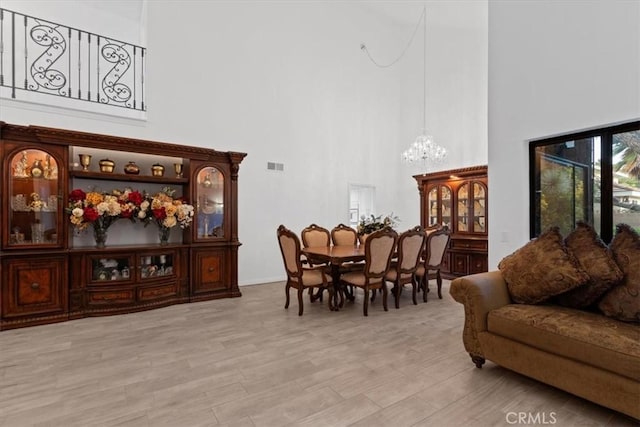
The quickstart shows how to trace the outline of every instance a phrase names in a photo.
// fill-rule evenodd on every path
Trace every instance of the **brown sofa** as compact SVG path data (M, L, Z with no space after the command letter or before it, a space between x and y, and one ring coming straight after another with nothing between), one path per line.
M640 325L616 320L597 313L551 305L514 304L500 270L457 278L451 283L450 292L454 299L464 305L465 317L463 340L465 348L479 369L487 359L499 365L640 420Z

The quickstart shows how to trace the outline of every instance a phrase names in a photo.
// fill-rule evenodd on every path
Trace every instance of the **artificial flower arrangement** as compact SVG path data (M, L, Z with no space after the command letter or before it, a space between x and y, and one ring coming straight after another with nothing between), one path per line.
M70 220L76 229L83 230L92 225L96 228L101 228L106 229L113 223L119 219L126 216L131 208L129 198L130 192L122 192L115 190L111 193L104 193L93 191L85 193L82 189L74 189L69 195L69 205L66 210L70 215Z
M375 231L380 230L386 227L395 228L399 222L399 218L392 213L383 217L382 215L376 216L372 214L368 217L362 215L358 224L357 228L357 232L359 236L370 234Z
M103 193L95 191L85 192L80 189L74 189L69 195L69 204L66 210L70 215L70 222L78 230L83 230L92 225L94 229L94 235L98 247L103 247L106 239L106 230L116 221L120 219L128 219L133 222L138 221L144 222L145 226L154 221L165 232L165 237L168 238L168 230L178 224L181 228L186 228L191 224L194 213L194 207L188 204L181 198L173 198L174 191L166 186L162 191L153 196L129 189L123 191L114 190L110 193Z

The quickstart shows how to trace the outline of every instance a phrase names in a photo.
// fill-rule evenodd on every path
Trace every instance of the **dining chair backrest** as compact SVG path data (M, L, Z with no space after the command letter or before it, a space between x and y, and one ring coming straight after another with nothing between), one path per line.
M419 263L423 248L425 243L426 237L425 231L419 226L418 226L406 231L401 234L398 239L398 273L403 274L410 273L414 273Z
M302 239L302 243L305 247L326 246L330 246L330 232L326 229L315 224L312 224L307 227L303 229L301 233Z
M340 224L331 230L331 238L334 245L356 245L358 240L357 231L351 227L347 226L343 224Z
M300 241L295 233L288 229L284 225L280 225L277 231L277 235L279 244L283 258L285 269L289 278L298 278L301 274L302 268L300 256Z
M437 224L424 228L424 229L426 236L428 236L432 233L442 228L442 226Z
M369 279L374 278L379 278L384 277L389 268L392 256L394 251L398 236L396 232L389 228L376 231L369 235L365 242L365 264L364 273Z
M427 270L432 270L440 268L444 258L444 255L450 239L450 232L448 228L444 227L430 234L427 238L427 258L425 262Z

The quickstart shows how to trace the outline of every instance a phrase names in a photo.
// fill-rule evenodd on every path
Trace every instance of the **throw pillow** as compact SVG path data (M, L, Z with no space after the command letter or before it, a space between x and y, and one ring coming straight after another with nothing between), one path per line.
M613 317L619 320L640 322L640 236L629 226L625 224L619 224L616 228L616 234L610 245L612 251L616 262L624 274L623 280L616 286L606 293L603 299L599 302L598 307L606 316Z
M573 256L567 252L564 246L562 237L557 227L553 227L502 260L498 266L505 280L512 299L517 303L534 304L542 302L554 296L568 291L584 284L589 280L589 276L581 269Z
M576 228L565 239L565 245L567 249L576 259L581 267L589 276L590 280L585 284L555 297L554 302L563 306L582 309L586 308L597 302L608 290L622 280L623 274L614 260L611 252L604 242L600 239L596 232L590 225L580 221Z

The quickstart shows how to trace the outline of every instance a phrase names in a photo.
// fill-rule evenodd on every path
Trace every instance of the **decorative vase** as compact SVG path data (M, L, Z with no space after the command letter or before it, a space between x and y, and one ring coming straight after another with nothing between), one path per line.
M102 249L106 247L107 232L107 228L101 226L95 225L94 228L94 237L96 244L96 248Z
M358 236L359 242L360 245L364 245L366 241L366 240L370 234L371 233L366 233L368 234L362 234Z
M129 161L124 167L124 172L127 174L131 174L136 175L140 173L140 169L136 164L134 161Z
M100 171L104 173L112 173L114 169L115 166L115 162L109 159L103 159L99 161L100 169Z
M168 245L168 242L171 228L167 227L160 227L159 230L160 246L164 246Z
M158 177L162 177L164 174L164 166L160 164L155 164L151 166L152 176Z

